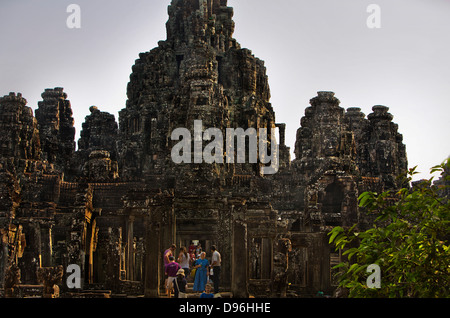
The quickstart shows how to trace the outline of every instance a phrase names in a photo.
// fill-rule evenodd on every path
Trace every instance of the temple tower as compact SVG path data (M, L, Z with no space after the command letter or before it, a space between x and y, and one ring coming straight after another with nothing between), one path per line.
M71 104L62 88L55 88L53 89L46 89L42 96L43 100L38 103L38 108L36 111L36 118L39 125L39 130L43 156L43 159L56 166L55 168L63 172L68 165L75 150L75 144L74 139L75 135L74 120L72 116L72 111Z
M27 102L25 98L23 98L21 93L11 93L8 95L0 98L0 152L0 157L10 159L14 164L18 168L23 172L32 170L33 162L41 158L41 149L38 126L37 122L33 115L33 111L30 107L26 106Z
M380 177L386 189L394 189L402 185L396 179L399 175L407 170L408 166L406 154L406 148L403 142L403 136L398 131L398 125L393 122L393 115L388 112L389 108L381 105L373 106L373 113L369 114L368 119L370 127L370 137L368 145L368 149L370 166L370 172L371 176Z
M275 114L269 101L270 93L264 62L254 57L250 50L244 49L232 37L234 29L233 9L226 6L227 1L198 1L176 0L168 8L169 18L167 25L167 40L159 42L158 47L146 53L141 53L133 68L128 87L128 96L127 107L119 113L120 129L120 158L119 167L124 178L133 179L151 179L155 176L165 175L166 185L178 184L183 188L183 177L191 181L196 179L203 180L207 190L211 191L210 184L223 185L235 175L256 175L258 170L255 165L214 166L200 164L175 167L170 157L172 147L176 144L171 139L171 133L178 128L188 128L194 139L194 121L201 120L203 129L216 128L221 129L225 137L225 128L269 128L275 128ZM168 181L171 174L174 181Z

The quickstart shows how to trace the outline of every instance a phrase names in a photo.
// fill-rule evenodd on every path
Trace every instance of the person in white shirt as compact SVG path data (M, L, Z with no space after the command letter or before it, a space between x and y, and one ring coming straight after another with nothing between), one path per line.
M190 258L188 253L186 247L181 247L179 255L177 261L180 265L181 267L184 271L186 277L188 277L190 273Z
M211 262L211 266L213 271L213 278L212 278L214 286L214 294L216 294L220 292L220 286L219 288L220 282L221 262L221 256L219 252L217 250L215 245L214 244L211 248L212 256Z

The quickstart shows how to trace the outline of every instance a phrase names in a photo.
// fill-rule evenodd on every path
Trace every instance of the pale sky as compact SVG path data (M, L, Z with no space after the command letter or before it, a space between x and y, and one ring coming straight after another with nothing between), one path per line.
M404 137L410 167L418 165L423 173L416 178L427 178L429 169L445 160L450 154L450 0L229 0L228 5L234 7L236 27L235 37L243 48L250 48L254 55L265 61L277 122L287 124L286 144L294 150L295 136L305 109L318 91L334 91L341 102L341 107L360 107L367 116L374 105L387 105ZM21 92L28 101L28 105L35 110L45 88L64 87L73 108L78 140L82 124L92 104L115 115L118 122L118 111L125 107L127 85L132 67L140 52L146 52L157 46L157 41L166 39L165 28L169 0L0 0L0 96L13 92ZM68 29L66 22L69 14L65 11L71 3L81 6L81 29ZM370 29L367 26L369 4L377 4L381 9L381 29Z

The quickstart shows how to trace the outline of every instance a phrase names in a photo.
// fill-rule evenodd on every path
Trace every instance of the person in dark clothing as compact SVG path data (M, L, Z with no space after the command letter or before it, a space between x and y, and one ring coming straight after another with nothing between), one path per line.
M183 296L186 292L187 280L186 282L185 276L185 272L183 269L179 269L177 273L177 277L175 282L174 280L174 294L175 298L186 298L184 297L180 297L180 291Z

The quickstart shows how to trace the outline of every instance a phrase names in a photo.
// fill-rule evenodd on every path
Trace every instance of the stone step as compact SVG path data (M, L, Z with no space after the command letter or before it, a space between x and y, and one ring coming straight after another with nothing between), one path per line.
M109 290L86 290L78 292L67 293L64 295L68 298L111 298L111 291Z
M233 294L230 292L220 292L219 294L215 295L215 297L220 298L233 298ZM187 293L187 298L193 299L198 298L200 298L201 294L202 293Z
M186 293L188 294L188 298L199 298L201 294L201 293L192 290L194 285L193 283L188 283L186 287ZM219 293L222 299L223 298L232 298L233 296L233 294L232 293L228 291L224 291Z
M43 285L28 285L22 284L17 286L16 291L18 295L17 296L17 297L22 298L36 298L42 297L43 293L44 287Z

